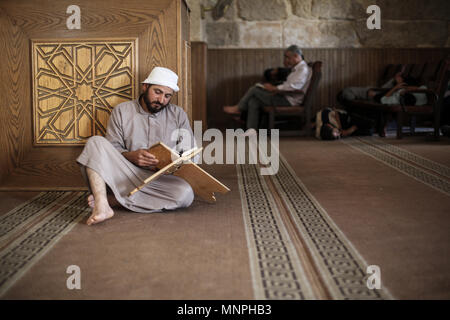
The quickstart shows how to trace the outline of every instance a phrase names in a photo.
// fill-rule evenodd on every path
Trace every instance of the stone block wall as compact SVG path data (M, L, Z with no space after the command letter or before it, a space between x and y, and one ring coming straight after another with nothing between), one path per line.
M204 13L206 18L202 19L200 5L211 8L219 0L187 0L191 13L191 40L208 42L208 48L284 48L294 43L304 48L387 48L450 47L450 0L281 0L234 0L224 16L218 20L213 19L210 12ZM366 25L366 21L370 14L366 13L367 7L373 4L379 5L381 12L381 30L369 30Z

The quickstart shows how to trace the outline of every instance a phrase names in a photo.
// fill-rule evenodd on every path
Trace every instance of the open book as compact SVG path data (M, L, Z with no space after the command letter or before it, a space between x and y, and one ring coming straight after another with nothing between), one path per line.
M195 194L197 195L207 202L215 202L216 200L214 192L226 193L231 190L206 172L193 162L189 160L199 153L202 149L195 148L184 153L180 156L166 145L161 142L159 142L149 148L149 152L153 154L159 161L157 167L158 171L145 180L142 185L130 192L129 196L137 192L150 182L156 179L163 174L169 173L182 178L190 184Z

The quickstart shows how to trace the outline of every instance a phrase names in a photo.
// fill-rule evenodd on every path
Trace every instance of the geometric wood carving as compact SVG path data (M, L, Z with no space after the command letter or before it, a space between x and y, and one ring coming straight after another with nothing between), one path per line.
M33 89L33 107L34 145L83 145L91 135L105 135L108 120L113 107L122 102L137 98L137 46L136 39L131 40L116 39L104 41L91 40L69 41L32 41Z

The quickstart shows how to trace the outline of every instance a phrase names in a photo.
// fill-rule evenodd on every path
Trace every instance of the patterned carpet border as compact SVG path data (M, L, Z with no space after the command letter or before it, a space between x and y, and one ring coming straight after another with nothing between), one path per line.
M13 215L15 211L19 212L28 212L39 211L49 205L47 198L53 196L54 200L53 203L57 204L54 210L6 246L0 250L0 297L38 261L66 234L83 218L90 212L90 208L86 204L87 192L65 192L69 195L65 197L58 192L46 192L9 212L8 215ZM63 201L71 198L66 202Z
M387 289L383 287L379 290L370 290L366 284L367 278L366 269L368 265L345 236L303 184L284 158L280 154L280 168L276 175L270 177L279 191L281 197L285 203L312 257L320 275L323 280L332 299L393 299Z
M377 147L386 152L393 154L398 157L415 164L423 168L433 171L438 174L447 178L450 178L450 167L441 164L421 156L399 147L386 142L382 139L374 137L358 137L359 140Z
M450 194L450 182L432 173L428 172L416 165L412 164L405 160L392 155L371 144L366 143L360 139L349 137L351 138L341 139L342 143L346 144L359 151L366 154L379 161L395 169L400 172L413 178L420 182L425 184L449 196Z
M44 214L49 210L59 201L63 198L67 197L69 193L60 191L62 192L42 192L36 196L6 213L0 216L0 243L4 240L11 236L11 234L22 228L33 220Z
M257 165L237 165L238 181L242 204L244 222L245 226L249 251L250 265L255 299L262 300L273 300L277 299L292 300L315 299L311 286L307 279L296 251L282 221L275 202L264 180L259 174Z

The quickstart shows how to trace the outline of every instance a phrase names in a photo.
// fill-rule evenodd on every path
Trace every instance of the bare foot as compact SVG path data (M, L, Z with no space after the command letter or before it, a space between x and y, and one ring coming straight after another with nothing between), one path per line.
M233 106L224 106L223 109L224 112L230 114L235 115L239 115L241 112L240 113L239 109L237 105Z
M107 201L102 202L98 202L92 201L93 205L92 210L93 208L92 213L86 223L89 225L96 224L105 220L112 218L114 214L114 212L107 202Z

